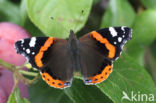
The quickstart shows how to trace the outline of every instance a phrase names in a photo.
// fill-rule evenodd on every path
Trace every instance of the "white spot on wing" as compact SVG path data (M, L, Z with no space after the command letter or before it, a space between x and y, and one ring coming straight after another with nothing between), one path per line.
M30 52L30 49L26 49L27 54L31 53Z
M116 44L116 42L113 43Z
M34 47L36 42L36 37L32 37L29 44L30 47Z
M34 53L36 52L32 52L32 55L36 54Z
M24 41L24 40L22 39L20 40L23 45Z
M125 26L122 26L121 28L125 35Z
M109 27L109 30L112 36L113 37L117 36L117 32L116 31L113 27Z
M118 37L118 42L121 42L122 40L122 38L120 37Z

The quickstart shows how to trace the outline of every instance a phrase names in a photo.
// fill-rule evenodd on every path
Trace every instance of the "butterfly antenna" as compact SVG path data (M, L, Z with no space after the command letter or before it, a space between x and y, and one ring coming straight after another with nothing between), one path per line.
M73 29L73 31L76 31L77 28L79 23L81 22L81 19L84 13L84 9L83 11L82 9L81 14L78 19L74 20L76 21L75 25Z

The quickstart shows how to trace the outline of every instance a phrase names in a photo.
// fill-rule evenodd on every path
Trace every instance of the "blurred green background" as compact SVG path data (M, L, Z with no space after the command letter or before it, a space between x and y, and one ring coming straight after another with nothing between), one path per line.
M128 42L124 48L121 58L114 62L114 71L107 80L101 83L94 86L91 85L87 86L82 82L81 78L75 78L71 87L63 90L56 89L52 87L50 87L44 82L40 79L37 83L29 87L29 99L30 103L49 103L96 103L137 103L137 101L131 101L124 99L122 100L123 95L123 91L127 93L130 98L132 90L137 94L152 94L156 96L156 90L155 86L156 82L156 0L0 0L0 22L8 21L17 24L25 29L33 36L51 36L63 38L67 38L69 34L69 30L73 28L78 37L94 30L111 26L127 26L133 28L132 40ZM146 103L156 103L156 101L151 102L149 99ZM145 103L143 100L142 103ZM82 14L82 10L84 11Z

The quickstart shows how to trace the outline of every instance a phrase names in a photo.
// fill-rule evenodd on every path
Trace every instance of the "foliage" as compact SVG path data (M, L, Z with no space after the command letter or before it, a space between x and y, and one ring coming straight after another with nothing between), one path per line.
M92 27L90 31L80 31L82 27L86 28L90 22L99 21L101 24L94 24L98 26L101 25L101 28L105 27L114 26L122 26L122 25L131 27L133 30L133 35L132 40L128 42L121 56L118 60L114 62L114 67L113 72L107 80L101 83L94 86L90 85L85 85L80 78L75 78L71 87L63 90L57 89L50 87L44 82L40 80L35 84L29 87L30 103L43 103L46 99L46 103L52 103L50 102L61 103L84 103L88 102L93 103L113 103L132 103L128 100L122 100L123 94L123 90L130 96L131 91L139 92L145 94L154 94L156 97L156 90L154 81L156 77L155 75L151 75L153 71L156 74L156 70L153 70L153 65L155 65L156 59L155 53L156 49L156 42L153 41L156 40L156 4L155 0L138 0L138 2L131 0L110 0L110 1L106 10L103 10L105 4L101 4L106 0L95 0L94 2L91 0L54 0L22 0L21 4L16 4L11 2L7 0L0 0L0 21L9 21L20 25L26 29L30 32L32 36L52 36L57 37L64 38L68 37L70 29L74 29L75 33L76 31L79 37L83 32L87 33L94 29ZM96 17L90 17L89 15L95 15L94 9L99 9L103 12L98 14L103 16L101 16L101 21L96 19ZM13 103L16 92L10 95L8 103ZM146 62L149 58L153 62ZM19 90L17 90L18 95ZM82 14L82 10L84 11Z
M20 96L20 90L17 88L16 88L13 93L11 93L9 98L7 102L8 103L31 103L26 99L24 98L23 100Z

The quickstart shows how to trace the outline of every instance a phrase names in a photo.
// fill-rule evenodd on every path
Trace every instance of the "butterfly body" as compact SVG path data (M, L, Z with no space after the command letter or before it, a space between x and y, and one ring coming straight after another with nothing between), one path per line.
M70 30L69 40L68 38L67 43L68 41L67 45L68 43L67 49L68 47L68 51L69 53L71 58L72 64L73 67L71 67L77 71L80 69L80 43L73 31L74 30Z
M15 43L15 47L17 51L17 53L19 53L25 56L30 64L35 68L40 71L41 74L43 79L44 80L51 86L55 87L56 88L65 88L71 86L72 82L73 74L74 71L81 71L85 84L95 84L100 83L108 78L113 69L113 61L115 61L121 54L122 49L126 42L131 39L131 29L123 26L124 27L111 27L93 31L83 36L78 39L74 33L73 30L70 30L70 34L68 39L67 40L58 38L50 37L34 37L21 40L20 40Z

